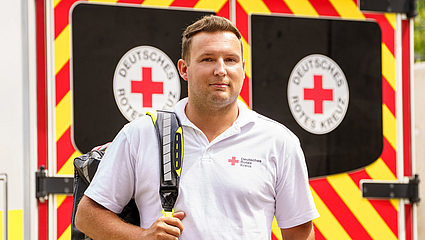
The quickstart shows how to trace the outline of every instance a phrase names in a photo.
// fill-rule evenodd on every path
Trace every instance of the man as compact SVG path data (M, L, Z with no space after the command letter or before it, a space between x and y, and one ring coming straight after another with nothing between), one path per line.
M95 178L79 204L76 220L76 227L95 239L270 239L272 221L275 214L285 240L314 239L312 220L318 216L309 188L304 157L297 137L283 126L248 109L238 98L244 78L244 65L240 33L229 20L215 16L207 16L188 27L183 34L182 45L182 58L178 63L179 74L188 82L188 98L180 101L174 108L183 126L184 138L184 158L178 198L175 207L174 217L162 217L159 193L159 158L153 125L149 117L142 117L125 126L115 139L103 159ZM141 226L137 227L123 222L116 216L133 196L140 210Z

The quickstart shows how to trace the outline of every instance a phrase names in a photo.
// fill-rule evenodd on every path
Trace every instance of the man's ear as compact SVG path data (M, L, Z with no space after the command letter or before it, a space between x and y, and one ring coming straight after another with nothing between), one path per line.
M178 70L181 77L186 81L188 80L187 75L188 75L187 73L188 65L186 61L182 59L181 58L178 62L177 67L178 65Z

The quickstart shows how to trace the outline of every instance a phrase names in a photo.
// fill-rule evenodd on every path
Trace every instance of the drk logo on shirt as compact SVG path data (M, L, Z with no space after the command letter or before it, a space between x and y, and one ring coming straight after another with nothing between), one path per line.
M349 91L347 81L343 72L336 62L326 56L318 54L314 54L305 57L298 62L292 71L288 84L287 94L289 107L293 116L299 125L307 131L314 134L325 134L330 132L336 128L343 120L348 108L349 98Z
M255 163L261 163L262 161L258 159L251 158L247 158L241 157L241 159L240 160L236 159L233 155L231 159L228 159L228 163L229 162L231 166L237 166L241 167L252 168Z
M171 59L162 51L152 46L137 46L126 53L119 62L115 70L113 85L115 100L122 114L130 121L142 116L148 111L155 111L156 109L171 110L180 98L180 80L175 66Z

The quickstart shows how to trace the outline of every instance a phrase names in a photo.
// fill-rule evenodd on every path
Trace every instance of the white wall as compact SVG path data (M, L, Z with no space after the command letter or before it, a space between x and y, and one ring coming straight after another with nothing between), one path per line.
M34 58L35 40L29 41L29 35L34 36L35 31L34 24L34 0L2 0L0 10L0 154L0 173L7 173L8 215L8 239L31 239L37 234L30 234L30 228L37 230L35 226L30 227L30 219L34 215L36 203L34 189L35 185L34 181L35 175L34 171L36 150L34 140L35 126L35 60L29 61Z
M425 87L425 62L414 65L414 99L415 105L414 109L415 123L415 130L414 134L415 138L415 149L416 167L416 171L419 175L421 181L419 185L419 193L421 200L418 207L418 239L425 239L425 173L425 93L424 95Z

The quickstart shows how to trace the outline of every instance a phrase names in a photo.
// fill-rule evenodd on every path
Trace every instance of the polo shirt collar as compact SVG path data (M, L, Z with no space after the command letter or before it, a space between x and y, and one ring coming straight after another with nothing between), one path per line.
M238 99L237 102L239 110L239 114L238 117L234 123L239 128L240 128L251 122L254 122L255 113L247 107L247 105L242 101ZM185 113L185 108L188 102L188 98L184 98L177 103L174 108L174 111L177 115L181 124L184 126L189 126L193 128L197 128L196 127L187 117Z

